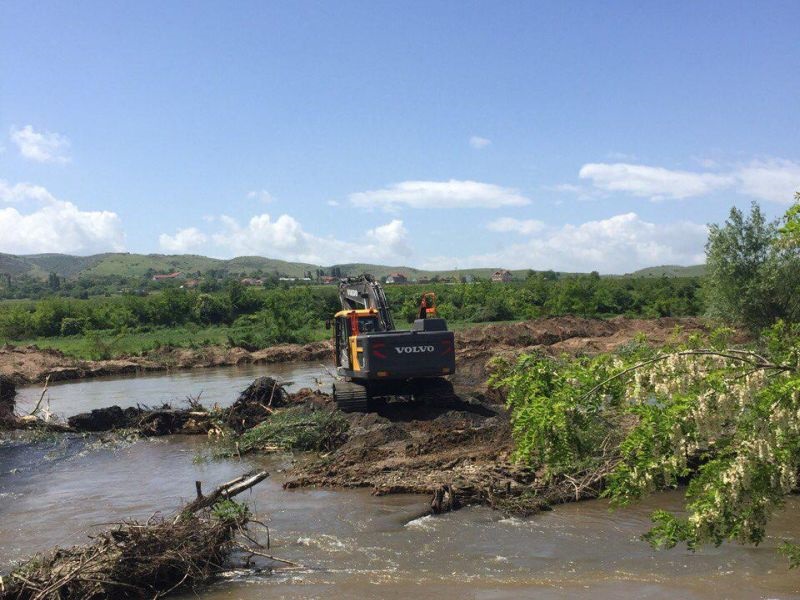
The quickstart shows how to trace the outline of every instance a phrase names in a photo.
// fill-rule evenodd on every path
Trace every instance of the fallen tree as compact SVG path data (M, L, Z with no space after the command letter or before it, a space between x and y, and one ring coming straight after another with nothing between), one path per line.
M544 481L560 485L574 481L576 492L598 490L616 505L625 505L656 491L686 485L684 512L656 511L652 516L654 527L644 536L653 546L670 548L683 542L692 550L705 543L719 544L730 541L757 545L765 539L767 522L798 487L800 467L800 326L777 322L753 347L743 348L729 344L729 330L715 331L707 341L696 337L684 345L655 349L636 343L616 354L555 359L539 354L522 355L514 364L499 364L491 383L507 392L515 447L514 459L537 469ZM793 564L800 564L800 545L788 542L781 547Z
M235 551L242 551L249 556L258 555L286 564L295 564L268 555L248 535L249 547L239 541L252 517L246 506L233 501L233 497L251 488L268 477L268 473L261 471L246 474L220 486L207 495L202 495L201 486L197 481L197 498L183 507L170 518L157 515L145 522L125 521L93 536L90 544L68 548L57 548L45 554L36 555L0 579L0 600L45 600L158 599L178 590L195 589L211 581L220 573Z

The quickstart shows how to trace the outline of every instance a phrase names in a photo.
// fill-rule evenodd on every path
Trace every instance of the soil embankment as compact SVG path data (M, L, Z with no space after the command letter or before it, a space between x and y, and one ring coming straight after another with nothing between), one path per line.
M705 330L701 320L693 318L629 319L620 317L608 320L583 318L566 316L509 324L478 326L456 333L459 367L455 382L473 386L485 383L485 364L493 356L509 356L527 350L538 348L553 354L608 351L631 341L637 333L643 333L651 343L661 343L673 336L678 328L683 336ZM332 345L328 340L305 345L285 344L251 352L240 348L207 347L198 349L176 348L159 349L145 355L93 361L75 359L55 350L32 347L0 347L0 373L18 385L43 382L49 374L51 381L67 380L152 371L317 360L325 361L331 358Z
M331 344L327 341L304 345L284 344L252 352L239 348L226 348L213 346L197 349L177 348L161 349L142 356L132 356L106 360L79 360L65 355L59 351L50 349L40 349L34 346L22 347L0 346L0 375L4 375L19 385L43 382L49 374L51 382L114 375L121 375L175 369L206 368L247 364L263 364L296 361L324 360L331 355Z
M522 353L536 350L555 356L562 354L593 354L612 351L632 342L641 334L651 345L658 346L672 340L686 340L690 335L708 333L708 328L702 319L665 317L656 319L632 319L621 317L606 320L600 319L564 316L510 324L492 324L468 329L456 334L456 346L459 357L455 384L485 388L488 373L487 364L491 358L500 357L511 359Z

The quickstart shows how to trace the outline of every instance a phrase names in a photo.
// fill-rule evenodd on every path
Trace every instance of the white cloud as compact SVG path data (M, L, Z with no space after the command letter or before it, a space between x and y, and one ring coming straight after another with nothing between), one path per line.
M731 186L735 180L732 176L709 173L698 173L625 163L588 163L579 170L580 179L588 179L598 188L609 191L623 191L639 197L648 197L655 200L667 198L678 199L704 195Z
M749 196L768 201L785 204L789 204L793 202L795 192L800 191L800 163L779 159L772 159L765 161L754 161L738 170L737 175L739 182L739 192Z
M509 245L495 252L458 259L458 263L478 267L528 268L586 272L596 270L603 273L620 273L629 272L639 268L661 264L697 264L705 261L704 246L708 232L704 225L688 222L658 224L646 221L634 213L625 213L602 220L532 231L529 240ZM456 259L452 257L435 257L423 266L430 268L450 268Z
M730 166L726 169L715 172L692 172L625 163L588 163L579 170L579 177L590 181L595 188L609 192L625 192L640 197L648 197L654 200L669 199L680 199L703 196L726 189L757 199L784 204L793 202L794 192L800 190L800 163L784 159L768 159L764 160L754 160L749 163ZM553 188L562 190L579 192L580 187L569 184L562 184ZM720 167L718 162L709 159L699 161L708 169Z
M523 220L507 217L503 217L487 223L487 228L492 231L499 232L514 232L526 235L532 234L541 231L545 228L545 224L541 221L529 219Z
M491 145L491 140L487 138L479 136L473 136L469 138L469 143L472 148L479 150Z
M70 159L67 153L70 145L69 140L64 136L57 133L36 131L30 124L20 129L12 126L10 134L11 139L17 146L23 158L39 162L67 163Z
M261 189L263 190L255 190L248 192L247 197L250 199L256 199L264 203L271 203L275 199L267 190Z
M354 193L348 197L353 205L366 208L379 207L386 209L395 209L403 205L414 208L496 208L506 206L518 206L530 204L530 200L522 195L516 190L491 184L467 180L451 180L447 181L405 181L377 190Z
M381 248L379 252L383 252L386 256L410 256L412 251L408 243L408 232L401 220L395 219L388 224L377 227L366 232L366 237L376 249Z
M43 187L27 183L19 183L11 185L5 180L0 180L0 202L15 203L27 201L48 202L56 202L55 197Z
M4 180L0 180L0 200L16 203L26 208L18 210L17 206L0 209L0 252L19 254L57 252L87 254L112 250L117 251L124 250L124 235L120 219L116 213L107 211L83 211L70 202L57 199L43 187L24 183L13 185Z
M159 244L162 250L174 253L186 253L192 250L196 250L208 240L207 236L196 228L191 227L178 230L174 236L162 233L159 237Z
M335 207L339 206L339 202L335 200L328 200L327 203L328 206Z
M298 261L316 264L332 264L344 262L363 262L365 257L378 261L400 260L413 254L408 243L408 233L401 220L395 220L365 232L365 239L357 242L349 242L330 237L320 237L305 231L300 223L290 215L283 214L274 219L267 213L252 217L244 226L228 215L218 218L224 228L211 235L211 240L226 256L259 255L293 261Z

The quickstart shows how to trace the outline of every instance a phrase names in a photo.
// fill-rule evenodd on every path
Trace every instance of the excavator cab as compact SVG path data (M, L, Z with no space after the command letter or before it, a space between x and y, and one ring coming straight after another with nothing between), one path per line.
M336 366L355 371L360 370L363 366L363 359L359 364L358 356L362 349L357 343L357 336L379 332L381 326L377 310L373 309L364 310L344 310L337 313L334 319L334 339Z
M366 411L371 398L410 397L423 400L445 396L452 393L452 386L442 377L455 373L454 334L448 330L444 319L438 318L435 306L435 294L428 292L422 295L416 320L410 330L397 330L380 284L367 275L343 280L338 288L342 310L336 313L333 320L336 371L341 379L334 384L334 399L341 410Z

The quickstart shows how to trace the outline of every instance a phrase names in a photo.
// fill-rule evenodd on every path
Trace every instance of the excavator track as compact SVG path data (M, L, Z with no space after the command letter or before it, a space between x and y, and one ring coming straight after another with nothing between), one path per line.
M368 392L365 386L349 382L336 381L333 385L333 394L334 400L338 409L344 412L364 412L368 411L369 405L369 397Z
M414 395L415 401L424 403L433 406L448 406L454 403L458 398L455 393L451 382L442 378L433 378L429 379L421 380L416 383L416 389Z

